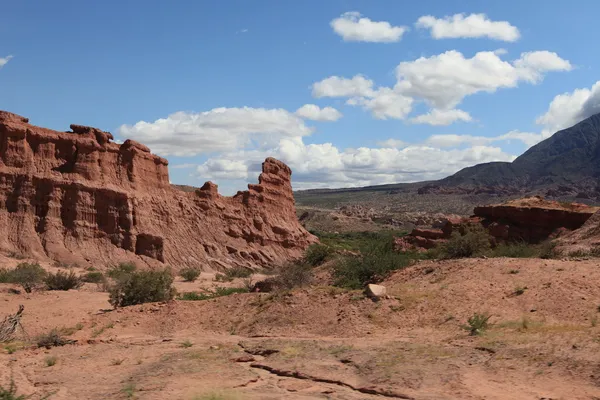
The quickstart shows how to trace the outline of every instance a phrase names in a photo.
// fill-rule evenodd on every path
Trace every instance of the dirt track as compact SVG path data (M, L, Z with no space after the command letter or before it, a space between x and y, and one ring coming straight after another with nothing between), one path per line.
M25 304L23 326L31 337L55 327L75 328L71 337L78 343L48 350L27 348L0 353L0 382L6 384L12 374L21 394L57 392L50 399L343 399L398 398L431 399L600 399L600 329L597 325L600 301L600 273L598 260L566 261L523 259L473 259L447 262L424 262L398 273L385 282L391 297L375 303L356 291L345 291L325 286L298 290L278 297L267 293L239 294L207 301L148 304L109 312L108 296L89 284L75 292L38 292L31 295L7 293L8 285L0 285L1 314L16 311L18 304ZM475 312L491 313L493 326L482 336L473 337L461 326ZM194 284L177 282L178 290L187 291L216 284L205 274ZM45 359L56 356L56 365L48 367ZM525 290L520 296L515 293L518 288Z

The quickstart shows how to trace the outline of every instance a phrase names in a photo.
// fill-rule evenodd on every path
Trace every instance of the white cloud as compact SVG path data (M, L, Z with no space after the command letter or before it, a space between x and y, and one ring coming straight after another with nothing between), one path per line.
M296 110L295 114L300 117L303 118L316 121L320 121L333 122L338 120L342 117L342 113L336 109L332 107L328 107L320 108L319 106L312 104L306 104Z
M197 167L197 173L202 176L210 176L211 179L220 180L227 180L248 179L248 167L243 161L237 160L213 159L209 159L203 164Z
M516 68L520 78L533 83L537 83L542 80L544 72L551 71L569 71L573 68L570 62L559 57L556 53L547 51L536 51L530 52L522 53L520 58L513 63Z
M149 146L153 152L163 155L189 156L220 151L228 151L244 147L251 139L258 147L267 147L278 141L282 137L306 136L312 134L312 128L307 127L301 118L283 109L244 108L217 108L206 112L194 113L178 112L152 122L139 121L134 125L122 125L118 130L120 136L137 140Z
M459 51L451 50L438 55L402 62L396 68L397 82L393 88L387 87L374 88L374 82L362 75L356 75L351 78L332 76L312 84L312 93L314 97L348 97L347 105L361 106L378 119L405 119L411 112L415 101L424 101L434 108L426 114L414 117L410 122L434 125L446 125L458 121L471 121L472 117L464 111L454 109L467 96L482 92L492 93L501 88L514 88L522 81L534 84L539 83L548 71L568 71L572 69L570 62L559 57L556 53L545 51L537 51L522 53L520 58L511 62L503 60L499 57L507 53L503 48L495 51L485 51L476 53L473 57L467 58Z
M412 110L413 98L401 94L390 88L382 87L373 92L369 97L356 97L352 98L347 101L347 105L361 105L365 109L370 111L375 118L380 119L394 118L395 119L404 119Z
M13 57L12 55L8 55L8 56L1 58L0 59L0 68L1 68L9 62Z
M538 143L542 138L541 134L516 131L512 131L499 136L491 137L464 135L449 134L441 135L431 135L425 142L426 144L434 147L445 148L453 148L465 145L474 146L486 146L496 142L499 142L515 140L523 142L528 148Z
M381 147L394 148L400 148L407 147L408 145L409 144L401 140L391 138L386 140L377 142L377 145Z
M402 26L392 26L389 22L383 21L377 22L361 16L359 12L346 12L339 17L331 21L330 24L336 34L342 37L346 41L371 42L377 42L384 43L397 42L401 40L402 36L409 28Z
M312 85L312 95L317 98L328 97L343 97L366 96L371 96L373 93L373 81L361 75L357 75L350 79L336 76L329 77Z
M435 126L446 126L451 124L457 121L461 121L468 122L472 121L470 114L462 110L457 109L443 110L434 109L427 113L428 114L423 114L410 119L410 122L416 124L427 124Z
M398 82L395 89L403 94L424 99L436 108L441 109L453 108L462 101L464 97L480 92L492 93L501 88L515 88L521 79L535 84L543 78L543 73L548 71L571 70L571 65L567 60L563 60L558 55L546 51L523 53L520 58L512 63L503 60L494 52L489 51L476 53L472 58L465 58L463 54L455 50L451 50L444 53L429 57L422 57L414 61L402 62L397 66L396 71Z
M225 183L228 175L233 179L238 179L246 175L252 183L260 171L260 162L267 156L273 156L287 163L293 169L293 184L295 189L322 187L355 187L369 185L437 179L451 174L465 167L484 162L497 161L511 161L516 157L503 152L500 148L480 145L464 149L455 149L445 150L425 145L413 145L402 148L394 147L346 149L342 150L329 143L305 145L301 137L282 138L277 146L272 149L260 151L248 151L244 150L223 154L216 159L210 159L198 168L201 180L213 179ZM236 171L231 173L227 168ZM223 170L228 170L224 175Z
M569 127L597 113L600 113L600 81L597 81L590 89L586 88L576 89L573 92L560 94L554 97L546 113L537 118L536 123L544 126L543 133L544 137L549 137L556 132Z
M520 37L519 29L505 21L492 21L484 14L471 14L467 16L464 14L457 14L441 18L436 18L430 15L420 17L415 25L419 28L430 29L432 37L436 39L455 38L480 38L484 37L511 42L517 41Z

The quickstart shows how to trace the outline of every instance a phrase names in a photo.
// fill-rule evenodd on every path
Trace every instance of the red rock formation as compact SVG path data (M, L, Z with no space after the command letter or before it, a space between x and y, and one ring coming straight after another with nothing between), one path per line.
M291 171L285 164L272 158L265 160L258 183L232 197L219 196L216 185L209 182L194 193L186 193L172 188L169 182L167 160L154 155L142 144L129 140L120 145L112 142L112 134L90 127L71 125L72 132L59 132L30 125L27 119L14 114L0 111L0 226L4 226L4 235L0 236L0 250L21 253L38 258L49 258L63 262L100 265L132 259L150 264L165 263L177 267L184 265L206 265L217 269L239 264L250 267L272 265L300 255L303 249L317 239L301 227L296 218L294 200L291 187Z
M568 204L545 200L540 196L527 198L510 201L503 204L476 207L474 211L475 216L481 218L483 226L487 228L491 235L500 240L520 240L530 243L539 243L551 237L554 232L562 228L573 230L580 228L599 208L591 207L584 204L572 203Z
M600 208L576 203L561 203L554 201L549 201L537 196L510 201L503 204L476 207L474 211L475 215L469 218L449 218L441 225L441 229L426 229L416 228L407 236L396 240L396 247L403 251L429 249L435 247L450 238L454 231L463 234L467 226L477 224L483 225L494 239L496 243L504 241L523 241L529 243L539 243L548 239L556 237L560 234L581 228ZM600 217L595 218L600 221Z

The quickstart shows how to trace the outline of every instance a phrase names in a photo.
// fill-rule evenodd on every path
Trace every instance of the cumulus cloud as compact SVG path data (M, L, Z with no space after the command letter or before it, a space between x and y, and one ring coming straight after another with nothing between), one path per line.
M374 91L367 97L358 97L352 98L347 101L347 105L360 105L365 109L370 111L375 118L384 120L389 118L398 119L404 119L412 110L413 98L405 96L390 88L382 87Z
M223 154L216 159L209 159L197 168L200 180L212 179L217 180L222 179L224 167L231 163L235 172L230 175L236 178L257 176L260 171L260 162L267 156L274 156L287 163L293 169L293 183L295 189L322 187L353 187L369 185L437 179L454 173L463 168L478 163L494 161L512 161L515 157L502 151L500 148L480 145L464 149L441 149L426 145L412 145L401 148L397 147L339 149L331 143L317 144L305 144L302 137L282 138L276 147L263 151L240 151Z
M402 36L409 28L402 26L392 26L389 22L383 21L377 22L363 16L358 12L346 12L339 17L332 20L330 24L336 34L342 37L344 41L369 42L377 42L384 43L397 42L401 40Z
M8 56L1 58L0 59L0 68L1 68L9 62L13 57L12 55L8 55Z
M302 119L289 111L282 109L271 109L244 107L242 108L216 108L207 112L196 113L178 112L152 122L140 121L133 125L122 125L118 130L120 136L137 140L149 146L153 152L163 155L190 156L221 151L228 151L244 147L251 140L261 146L269 146L276 142L282 137L300 137L312 134L312 128L307 127Z
M536 51L530 52L522 53L520 58L513 63L521 79L534 83L537 83L542 80L544 72L551 71L568 71L572 69L570 62L559 57L556 53L547 51Z
M342 113L336 109L332 107L328 107L320 108L319 106L312 104L306 104L296 110L295 114L300 117L303 118L316 121L333 122L338 120L342 117Z
M492 21L484 14L471 14L467 16L463 13L441 18L437 18L430 15L420 17L416 23L417 28L430 29L431 35L434 39L459 38L479 38L486 37L492 39L512 42L517 41L520 37L520 33L517 27L513 26L507 21Z
M470 58L465 57L460 51L452 50L428 57L421 57L415 60L402 62L395 68L397 81L394 87L375 87L374 82L360 74L350 78L332 76L312 84L313 97L348 97L347 105L360 106L372 113L375 118L382 119L392 118L405 119L411 112L415 102L424 101L433 108L426 114L414 117L410 122L434 125L446 125L458 121L471 121L471 116L464 111L454 109L465 97L482 92L492 93L501 88L514 88L521 82L536 84L542 81L546 73L554 71L568 71L572 69L571 63L552 52L546 51L523 52L517 60L507 61L500 58L507 53L501 50L479 52Z
M434 109L426 114L420 115L410 119L410 122L414 124L427 124L435 126L446 126L458 121L469 122L473 120L470 114L462 110L457 109L443 110Z
M537 118L536 123L544 126L543 133L545 137L549 137L554 133L558 131L569 127L595 114L600 113L600 81L597 81L590 89L586 88L575 89L573 92L560 94L554 97L548 108L547 112Z
M397 81L396 90L411 96L422 98L438 109L451 109L461 102L464 97L480 92L492 93L501 88L515 88L521 79L536 84L542 79L545 72L552 71L566 71L571 69L571 64L554 53L543 51L523 53L520 58L512 62L502 60L496 52L485 51L476 53L472 58L467 58L460 52L453 49L444 53L428 57L422 57L414 61L402 62L396 68Z
M336 76L332 76L315 83L312 86L312 95L317 98L328 97L342 97L365 96L371 96L373 93L373 81L361 75L357 75L350 79Z

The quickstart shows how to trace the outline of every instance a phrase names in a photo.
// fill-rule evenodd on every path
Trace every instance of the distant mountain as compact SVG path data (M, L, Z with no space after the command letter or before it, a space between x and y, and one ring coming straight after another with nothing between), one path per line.
M537 192L552 197L570 196L582 198L600 199L600 187L597 182L600 177L600 114L596 114L567 129L562 130L531 148L511 163L501 162L486 163L466 168L444 179L426 184L420 189L418 193L466 193L513 194L531 192Z

